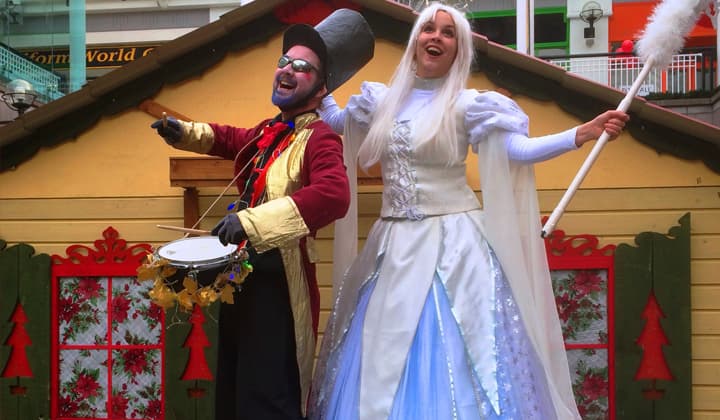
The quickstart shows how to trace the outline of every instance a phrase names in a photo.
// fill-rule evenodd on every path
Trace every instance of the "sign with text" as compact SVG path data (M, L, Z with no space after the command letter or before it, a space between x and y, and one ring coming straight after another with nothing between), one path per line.
M102 47L88 47L86 50L86 68L108 68L121 66L149 54L157 45L150 46L124 46ZM69 68L70 62L70 56L69 49L46 49L26 50L22 52L26 58L44 67L49 67L53 69L65 69Z

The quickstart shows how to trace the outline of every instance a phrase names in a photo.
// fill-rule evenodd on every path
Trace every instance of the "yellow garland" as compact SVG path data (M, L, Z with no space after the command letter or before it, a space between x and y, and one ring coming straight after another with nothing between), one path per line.
M153 287L149 292L149 296L154 303L166 310L178 304L183 310L191 311L194 304L203 307L208 306L219 299L224 303L234 303L233 292L235 286L242 284L247 276L254 268L245 260L239 263L240 272L231 271L218 274L212 285L198 287L197 281L192 276L186 276L183 281L183 289L179 292L175 293L166 280L177 272L177 268L173 267L167 259L157 257L153 254L147 254L146 261L137 268L137 280L142 281L154 280Z

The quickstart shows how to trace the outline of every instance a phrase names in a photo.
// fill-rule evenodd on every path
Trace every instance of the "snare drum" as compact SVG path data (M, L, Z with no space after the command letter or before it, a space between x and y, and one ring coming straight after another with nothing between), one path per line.
M182 289L182 280L187 276L194 277L202 287L213 283L217 275L223 272L233 263L239 260L238 246L233 244L223 245L216 236L200 236L184 238L170 242L158 248L155 253L157 257L167 260L169 265L178 269L176 274L167 279L169 284L174 284Z

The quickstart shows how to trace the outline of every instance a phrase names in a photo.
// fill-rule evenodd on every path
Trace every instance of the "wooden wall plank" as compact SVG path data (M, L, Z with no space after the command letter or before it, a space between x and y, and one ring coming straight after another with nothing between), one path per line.
M182 211L182 189L178 188L178 194L174 196L155 197L63 198L21 199L8 199L0 200L0 219L29 218L60 218L83 214L93 218L97 216L120 218L146 213L150 217L162 217ZM699 187L698 188L630 189L607 189L579 190L567 208L567 212L644 211L681 209L696 211L717 209L720 195L720 187ZM358 196L360 215L376 215L380 212L381 193L365 193ZM564 191L539 191L539 200L541 211L545 213L553 211ZM199 206L201 213L208 209L217 198L221 190L200 189ZM235 200L237 195L231 190L213 206L210 214L219 217L225 213L228 204Z
M691 327L693 334L708 335L720 335L720 310L692 310L692 323ZM719 381L717 385L720 385Z
M0 227L0 238L9 238L11 233L19 242L8 241L8 245L24 242L32 244L39 252L53 254L58 248L64 252L63 244L73 244L77 243L90 244L97 238L97 233L111 226L122 232L128 232L125 236L128 242L139 243L162 244L181 238L179 233L155 228L155 224L168 224L182 226L179 222L172 220L158 220L150 222L128 222L112 221L108 224L97 222L88 222L58 223L52 224L30 223L23 228L21 224L3 223ZM720 259L720 235L716 236L695 236L691 238L691 258L695 261L706 260L712 264ZM332 263L332 240L317 240L316 246L321 263ZM599 240L600 246L624 243L632 245L631 238L622 236L600 236ZM61 243L54 241L58 230L66 235ZM702 281L693 273L694 282L712 282L716 275ZM43 235L38 229L44 229L48 234ZM68 238L76 240L72 242L65 242ZM360 248L365 241L359 241ZM708 270L701 270L702 274Z
M597 236L621 236L632 237L638 233L646 231L659 231L666 228L676 222L687 211L683 210L661 210L650 212L586 212L564 213L555 229L564 230L568 234L580 234L591 233ZM703 234L720 234L720 210L697 210L692 212L692 230L694 235ZM358 231L360 238L366 238L369 231L376 219L377 215L366 215L359 218ZM319 231L319 238L332 239L334 230L332 225ZM587 231L592 227L592 232Z
M720 387L714 386L703 386L697 385L693 391L693 406L696 411L693 414L693 420L717 420L720 416L720 395ZM711 410L716 411L715 413L703 412L706 410Z
M136 198L64 198L0 200L0 220L40 220L79 219L134 219L182 217L182 197L138 197Z
M720 360L717 351L720 347L720 336L702 335L695 335L692 339L692 350L693 360L710 360L715 361Z
M614 211L664 209L717 209L720 196L720 187L677 188L629 188L607 189L579 189L567 207L567 211L588 211L609 210ZM541 212L552 212L565 192L564 190L542 190L537 193Z
M716 360L710 361L703 360L699 361L694 361L692 364L693 382L697 385L715 385L720 384L720 360Z
M691 275L693 285L712 284L720 285L720 256L716 256L717 259L693 260L691 263ZM720 302L718 302L718 306L720 307Z
M638 188L616 189L579 189L567 207L567 211L611 211L685 209L689 210L702 209L717 209L720 195L720 187L698 187L694 188ZM358 204L361 215L370 214L378 214L381 206L381 193L377 192L361 193L358 198ZM540 190L537 194L541 212L552 212L565 192L564 190ZM476 193L481 200L481 192Z
M720 259L720 235L695 235L691 241L692 244L691 255L693 259Z
M13 237L15 242L24 242L32 244L52 241L60 239L69 243L91 243L99 238L99 233L103 232L109 225L123 234L123 238L129 242L167 242L182 238L182 233L157 228L156 224L182 226L182 222L175 219L156 219L154 220L93 220L57 221L38 221L4 222L0 228L0 237Z
M320 294L321 302L320 309L323 310L329 310L331 309L332 301L332 289L330 288L320 288Z
M620 213L612 212L603 213L599 212L567 213L562 216L556 228L572 234L585 233L591 225L594 229L593 235L635 235L641 232L661 232L677 223L678 219L687 213L683 210L671 210L667 211L639 212L624 212ZM708 211L700 210L692 212L692 228L694 234L709 234L720 233L720 211Z
M717 309L720 304L720 286L708 285L698 285L691 288L692 303L691 307L697 310L710 309Z

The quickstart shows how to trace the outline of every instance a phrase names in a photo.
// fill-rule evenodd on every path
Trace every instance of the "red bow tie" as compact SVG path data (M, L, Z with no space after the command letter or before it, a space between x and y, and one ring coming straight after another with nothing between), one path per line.
M259 149L265 149L270 146L275 138L282 132L288 128L287 124L281 122L277 122L267 126L263 130L263 135L257 144Z

